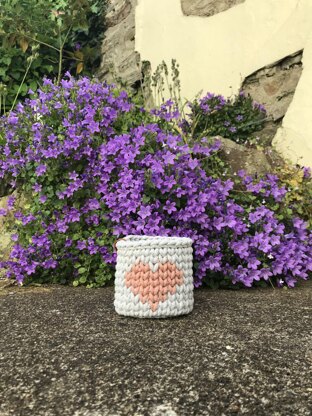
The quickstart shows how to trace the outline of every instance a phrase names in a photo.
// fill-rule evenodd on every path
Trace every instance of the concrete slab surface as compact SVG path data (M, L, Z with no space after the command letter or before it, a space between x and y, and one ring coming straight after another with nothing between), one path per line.
M199 289L195 293L195 307L193 313L187 316L172 319L148 320L121 317L115 314L113 306L113 287L92 289L49 286L23 288L5 287L0 292L0 416L150 416L235 415L312 416L312 282L310 281L292 290L259 289L232 291Z

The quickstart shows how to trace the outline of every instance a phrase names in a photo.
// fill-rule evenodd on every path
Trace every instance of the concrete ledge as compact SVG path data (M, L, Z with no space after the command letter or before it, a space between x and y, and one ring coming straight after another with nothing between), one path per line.
M118 317L113 310L113 287L92 290L54 286L20 289L8 287L0 291L0 415L72 416L187 415L312 415L312 344L311 327L312 305L312 281L292 290L259 290L221 291L197 290L195 294L195 309L191 315L174 319L142 320Z

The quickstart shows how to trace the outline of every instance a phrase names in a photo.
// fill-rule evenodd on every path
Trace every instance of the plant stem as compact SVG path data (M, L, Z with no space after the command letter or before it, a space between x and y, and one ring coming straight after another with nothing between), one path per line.
M275 289L275 288L270 278L269 277L269 281L273 289L274 291Z
M18 90L16 94L10 110L11 111L12 111L15 105L19 94L24 83L30 68L33 61L33 57L31 57L30 61L26 70L23 78L19 86Z
M61 84L60 83L62 70L62 66L63 54L62 47L59 52L59 59L58 66L58 70L57 85Z
M50 44L46 43L47 42L39 41L39 40L28 35L23 33L23 37L25 37L37 43L48 47L57 51L58 53L59 51L59 49ZM17 31L15 34L19 34Z
M59 34L60 46L59 53L59 57L58 70L57 85L61 84L60 83L62 73L63 57L63 49L66 41L71 30L72 26L71 24L66 34L63 41L62 42L61 33L60 31Z
M60 50L60 49L52 45L45 42L39 40L28 35L23 33L23 37L25 37L37 43L48 47L58 52L59 54ZM67 50L63 49L63 53L67 53L72 60L81 61L81 59L76 57L72 56L72 52ZM69 33L68 33L65 40L67 39ZM19 34L17 31L15 34ZM70 29L71 31L71 26ZM63 45L64 47L64 44Z

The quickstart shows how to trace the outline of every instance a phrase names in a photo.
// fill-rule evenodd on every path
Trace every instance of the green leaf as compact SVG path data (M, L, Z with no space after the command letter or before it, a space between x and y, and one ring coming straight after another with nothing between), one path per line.
M151 199L150 196L144 195L142 199L143 203L147 204L148 203L149 203Z
M98 13L100 9L99 8L97 4L95 3L96 4L92 4L90 9L92 13L96 14L97 13Z
M6 65L10 65L12 59L10 59L12 58L8 56L4 56L1 58L1 62L5 63Z
M37 82L35 81L31 81L29 85L30 89L34 91L36 91L37 87Z

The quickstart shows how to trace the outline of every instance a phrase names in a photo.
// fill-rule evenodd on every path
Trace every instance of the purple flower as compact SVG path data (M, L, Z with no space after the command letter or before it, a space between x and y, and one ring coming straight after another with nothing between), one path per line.
M25 216L22 215L21 219L22 223L24 226L32 222L36 221L36 217L34 215L30 214L29 215L25 215Z
M44 195L40 195L39 199L42 204L44 204L47 200L47 196Z
M49 259L43 262L43 267L46 269L54 269L56 268L58 264L56 260L52 259Z
M73 242L73 240L71 239L66 239L65 243L65 247L68 248L72 246Z
M37 167L35 172L38 177L39 177L45 174L47 169L47 166L42 164Z
M8 209L12 209L14 206L16 199L16 197L15 196L11 196L8 198L7 205Z
M91 210L96 210L100 209L100 204L98 200L94 199L90 199L88 202L88 209Z
M255 108L264 113L266 113L266 111L265 107L261 104L254 102L254 108Z
M33 190L38 193L40 193L42 190L42 185L38 184L36 184L33 186Z
M77 240L77 249L79 250L83 250L87 248L87 245L85 241L83 241L79 240L78 242Z
M9 124L13 125L17 125L19 121L19 119L17 115L13 113L12 113L8 116L7 120Z
M151 214L151 207L149 206L142 206L139 211L139 216L144 219L150 216Z
M3 208L0 208L0 216L6 216L7 214L7 210Z
M166 201L166 202L164 206L164 210L168 212L168 214L170 214L176 211L177 211L176 206L174 202Z
M11 236L11 240L15 242L17 242L19 238L18 234L12 234Z
M31 275L35 273L38 263L37 262L33 262L30 264L26 264L24 267L24 269L27 275Z
M56 223L57 231L61 233L66 233L69 227L68 226L65 222L66 221L58 220Z
M304 179L310 179L311 177L311 168L309 167L304 167L303 170L303 175Z

